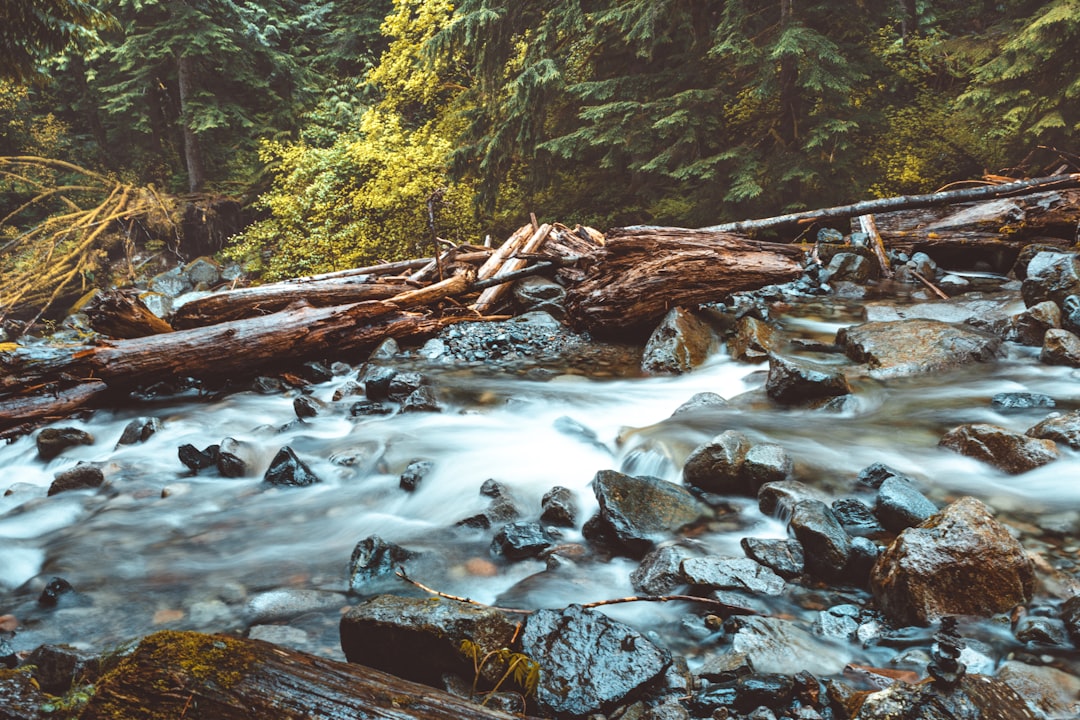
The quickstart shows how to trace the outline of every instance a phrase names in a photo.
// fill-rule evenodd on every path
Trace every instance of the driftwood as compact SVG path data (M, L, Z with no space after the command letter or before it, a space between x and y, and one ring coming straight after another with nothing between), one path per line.
M435 689L356 664L338 662L256 640L186 632L160 632L143 639L134 652L97 682L92 698L80 716L82 720L114 720L118 718L183 718L187 720L263 720L267 718L307 718L311 720L352 720L360 718L391 720L509 720L511 716Z
M133 338L162 333L172 332L173 328L169 323L153 314L143 303L135 292L118 290L104 290L98 292L83 309L90 325L97 332L115 338Z
M495 307L508 286L504 282L485 289L472 307L479 313L484 314ZM520 253L535 253L539 251L553 229L553 225L545 224L538 227L521 246ZM528 262L524 259L515 257L506 260L490 279L495 279L523 269Z
M725 233L667 228L663 229L623 229L610 232L606 246L593 253L587 275L584 280L569 290L567 298L568 316L576 327L603 334L615 334L651 329L670 308L721 300L730 293L793 280L800 275L803 250L793 245L752 241Z

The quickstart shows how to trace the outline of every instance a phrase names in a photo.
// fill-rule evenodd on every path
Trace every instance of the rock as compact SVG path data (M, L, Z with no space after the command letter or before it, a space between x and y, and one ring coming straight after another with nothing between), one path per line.
M737 322L733 334L727 341L728 352L733 359L741 361L757 363L766 361L771 353L777 350L780 344L779 334L771 325L750 315L743 315Z
M373 581L391 576L403 565L419 555L399 545L385 541L377 535L371 535L358 543L354 548L349 563L349 591L362 595L369 592L367 588Z
M1072 411L1065 414L1052 414L1042 421L1026 431L1026 435L1030 437L1049 440L1062 443L1073 449L1080 449L1080 411Z
M831 508L847 534L853 537L880 538L886 534L886 530L869 506L856 498L842 498L833 502Z
M573 492L568 488L557 486L546 493L541 500L541 522L552 526L572 528L576 526L578 510Z
M372 351L368 357L368 361L387 361L392 360L399 354L400 350L399 345L395 339L391 337L385 339Z
M74 467L66 471L56 474L48 490L49 497L68 490L91 489L99 487L103 484L105 479L102 471L97 465L81 462Z
M220 454L220 447L217 445L212 445L201 451L191 444L186 444L178 447L178 456L181 463L190 469L193 473L197 473L203 469L216 466Z
M860 284L865 283L873 277L876 268L865 258L858 254L841 252L833 256L826 269L829 282L845 281Z
M997 670L995 677L1013 689L1018 695L1024 699L1030 708L1051 718L1061 718L1080 717L1080 679L1053 667L1029 665L1018 660L1006 660Z
M703 491L721 495L734 494L742 494L747 491L741 477L741 470L744 459L751 446L749 439L738 431L728 430L695 449L686 460L683 469L683 482L687 485Z
M472 662L460 649L463 642L468 641L478 647L481 659L486 653L512 647L516 623L497 610L435 597L424 599L380 595L349 609L341 619L340 628L341 647L348 661L361 664L411 680L439 687L443 674L450 672L472 679L476 674ZM480 673L487 682L496 682L506 667L496 662L488 662Z
M395 369L383 366L369 365L359 378L364 385L367 399L375 403L390 399L389 391L391 381L397 373Z
M184 266L184 273L192 284L196 286L202 285L208 288L218 283L222 280L222 272L221 265L211 258L203 256L195 259Z
M393 408L382 403L369 400L365 400L354 403L350 408L350 415L353 417L360 417L388 415L393 413Z
M1080 262L1075 254L1050 251L1037 253L1028 263L1021 291L1025 303L1029 308L1048 299L1061 306L1067 296L1080 293Z
M772 617L737 616L725 624L726 630L730 624L729 634L732 650L746 655L754 670L759 673L792 674L804 669L816 675L831 675L840 673L851 659L850 650L845 645L837 645L815 635L794 622Z
M1033 615L1026 615L1017 621L1013 631L1016 638L1019 642L1043 646L1063 646L1068 644L1068 633L1064 622L1060 619Z
M725 590L737 590L773 596L780 595L784 590L786 583L781 577L768 568L749 558L733 558L713 555L713 556L687 558L681 565L681 570L687 584L704 586Z
M493 553L500 554L510 560L519 560L538 556L545 550L553 545L553 541L540 523L530 522L515 522L504 525L496 534L490 547Z
M860 625L859 618L861 611L857 605L845 604L831 607L820 612L814 621L812 627L813 632L823 637L845 642L851 641Z
M658 536L668 535L711 516L711 510L683 487L653 477L634 477L610 470L597 472L591 484L599 504L599 512L583 529L583 533L591 540L611 545L633 557L641 557L652 548Z
M965 497L952 503L917 527L906 529L882 554L871 573L871 588L879 607L893 621L904 624L926 625L945 615L975 615L986 616L1006 611L1031 599L1034 582L1033 564L1005 527L993 519L984 504L973 498Z
M305 419L316 417L325 407L324 403L309 395L300 395L295 398L293 402L293 409L298 418Z
M827 495L819 489L808 486L798 481L789 480L780 482L768 483L760 488L758 495L759 509L763 514L776 517L789 518L796 503L805 500L818 500L824 502L829 499Z
M163 427L162 423L159 418L151 417L141 417L129 421L116 445L131 445L144 442Z
M290 486L295 487L311 485L320 482L319 478L311 471L305 463L298 458L289 446L284 446L279 451L270 464L264 476L264 482L277 486Z
M894 533L898 533L905 529L922 523L937 511L937 507L929 500L910 482L899 478L893 477L885 480L881 485L877 494L874 512L884 527Z
M418 389L429 384L429 380L422 374L415 372L397 372L390 380L387 390L389 399L401 402L405 400Z
M711 392L701 392L694 395L680 406L673 412L672 417L683 415L688 413L692 413L714 409L721 409L729 406L729 403L719 394Z
M1026 346L1039 347L1043 345L1047 330L1062 328L1062 316L1060 307L1056 303L1049 301L1044 301L1033 306L1011 318L1011 324L1005 338Z
M893 322L869 322L841 329L837 335L836 342L853 361L868 364L872 376L884 378L933 372L977 361L983 362L995 359L1003 352L1000 340L970 327L925 319L909 319Z
M349 380L336 389L332 397L332 402L337 402L342 400L347 397L364 395L364 388L362 384L354 380Z
M763 443L751 447L745 454L739 473L745 487L751 495L756 495L762 486L768 483L788 480L794 468L794 463L786 451L779 445Z
M441 406L436 397L433 389L430 386L424 385L411 392L401 403L401 410L403 413L412 412L441 412Z
M1034 409L1052 408L1056 407L1056 401L1051 397L1042 393L1020 392L1006 392L995 394L991 399L991 408L1000 411L1016 411Z
M630 575L631 584L636 591L651 595L667 595L686 582L681 571L681 563L690 556L688 549L675 545L664 545L647 553L639 565Z
M1080 594L1072 596L1063 602L1060 611L1061 618L1065 625L1067 631L1074 643L1080 645Z
M1074 367L1080 367L1080 337L1066 330L1060 329L1050 329L1045 334L1040 359L1044 364Z
M167 295L157 292L140 292L137 297L149 311L159 318L165 319L173 312L174 308L173 298Z
M415 460L410 462L401 475L399 479L399 487L408 492L413 492L424 478L428 475L435 466L435 462L428 460Z
M948 691L938 689L934 682L914 685L898 682L885 689L865 696L853 720L983 720L1037 720L1019 695L1008 685L997 679L983 675L969 674L961 678L957 687Z
M33 676L41 690L52 695L63 695L69 691L76 681L85 684L94 680L100 674L102 659L69 646L45 644L38 647L26 658L25 665L33 667Z
M521 640L523 653L539 664L540 679L535 698L541 714L581 718L593 713L608 712L616 705L631 703L651 685L661 678L671 663L670 655L634 630L597 612L573 605L561 611L541 609L526 618Z
M69 581L61 577L52 577L40 594L37 601L39 606L49 608L56 607L62 598L74 593L74 588Z
M520 514L513 497L503 485L494 479L487 479L480 488L480 495L492 499L490 505L484 512L459 521L456 525L481 529L485 529L515 520Z
M937 282L938 287L950 297L962 294L972 289L972 282L965 278L954 274L947 274Z
M885 480L889 478L898 478L915 484L913 480L902 473L882 463L874 463L860 471L856 479L857 484L863 486L874 489L879 489Z
M993 425L977 423L962 425L946 433L939 442L940 446L989 464L1009 474L1020 474L1044 465L1057 459L1060 455L1053 441L1021 435Z
M796 503L792 511L790 522L790 529L803 548L807 568L812 574L825 579L833 580L840 579L844 574L852 553L851 540L830 508L822 502L815 500L803 500Z
M323 383L332 380L335 376L334 372L322 362L316 361L308 361L301 365L301 376L310 383Z
M95 441L91 434L83 430L72 427L63 427L61 428L46 428L40 431L36 439L36 445L39 458L47 462L58 456L68 448L78 445L92 445Z
M873 541L865 537L853 537L851 541L851 552L845 572L846 578L851 582L861 587L866 586L873 567L880 555L881 550Z
M793 405L850 394L852 390L846 378L838 368L804 360L772 354L769 359L770 367L766 385L767 394L775 401L787 405Z
M802 545L795 539L771 539L744 537L740 542L742 548L749 558L770 569L782 578L789 580L803 574L805 567L805 560Z
M706 359L715 340L712 330L708 324L683 308L673 306L652 333L644 349L641 364L642 371L648 375L675 375L685 373L702 364Z
M516 282L513 287L514 296L517 301L526 312L540 311L545 312L558 319L562 319L565 315L564 299L567 293L564 287L553 281L542 277L529 277Z
M151 278L148 284L150 290L170 298L174 298L193 289L193 285L182 267L178 266Z
M344 593L295 588L283 588L259 593L248 600L244 609L244 617L249 624L261 624L292 619L308 613L340 609L347 603Z
M1058 246L1041 243L1030 243L1021 249L1013 266L1011 272L1017 279L1022 281L1027 278L1027 268L1033 258L1040 253L1045 252L1057 254L1062 252Z

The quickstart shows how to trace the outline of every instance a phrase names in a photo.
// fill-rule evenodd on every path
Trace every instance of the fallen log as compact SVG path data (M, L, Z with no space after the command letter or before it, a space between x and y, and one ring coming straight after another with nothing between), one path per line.
M81 715L82 720L164 717L192 720L262 720L266 718L307 718L313 720L341 720L357 718L378 718L386 720L508 720L511 716L435 689L356 664L342 663L260 641L217 635L164 631L149 636L113 670L97 681L93 695Z
M484 289L472 308L482 315L494 308L509 286L504 283ZM543 224L537 228L521 246L520 253L535 253L539 251L554 228L549 224ZM527 263L525 259L512 257L504 261L498 271L492 275L490 279L496 279L524 268Z
M169 323L153 314L142 302L134 291L103 290L96 293L83 309L90 325L96 332L115 338L133 338L162 333L172 332L173 328Z
M788 244L754 241L724 233L671 228L645 229L623 228L609 232L607 244L588 257L585 279L569 288L566 305L569 319L578 328L601 334L619 334L650 330L669 309L676 306L692 307L703 303L721 300L731 293L794 280L801 274L802 248Z

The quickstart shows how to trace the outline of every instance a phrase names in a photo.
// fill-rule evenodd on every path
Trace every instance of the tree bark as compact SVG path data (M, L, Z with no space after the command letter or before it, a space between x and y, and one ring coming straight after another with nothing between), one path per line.
M169 717L190 720L262 720L266 718L306 718L310 720L353 720L358 717L385 720L510 720L512 716L492 710L425 685L411 682L359 665L333 661L256 640L195 633L165 631L146 637L131 655L123 659L117 668L99 680L93 696L81 715L82 720L104 720Z
M180 106L180 119L184 148L185 161L188 175L189 192L195 193L201 191L205 183L205 168L200 144L197 133L192 129L192 110L190 106L190 100L194 90L194 63L190 55L182 54L177 59L178 87Z
M174 331L172 325L153 314L142 302L135 293L116 290L101 290L84 309L91 327L97 332L113 338L132 338Z
M755 289L770 284L789 281L800 276L803 250L793 245L753 241L723 233L672 228L654 229L623 228L610 232L606 246L595 252L585 278L569 289L567 300L568 317L577 328L603 335L633 334L652 330L656 322L673 306L692 307L703 303L722 300L730 293Z

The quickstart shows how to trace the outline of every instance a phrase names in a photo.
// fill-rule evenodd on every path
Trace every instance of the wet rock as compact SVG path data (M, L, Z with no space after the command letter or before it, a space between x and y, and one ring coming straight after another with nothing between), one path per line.
M748 657L745 653L727 652L706 655L704 660L697 672L698 677L714 683L731 683L741 677L746 677L754 674L754 669Z
M258 376L252 382L252 390L260 394L267 395L273 395L282 392L285 386L279 379L265 376Z
M552 539L541 524L533 522L516 522L503 525L494 537L491 546L492 553L502 555L510 560L519 560L537 556L554 544Z
M248 624L261 624L292 619L308 613L340 609L347 603L344 593L295 588L284 588L259 593L250 598L244 607L244 617Z
M102 470L97 465L81 462L72 468L56 474L47 494L51 496L70 490L91 489L99 487L103 484L105 479Z
M804 500L816 500L824 502L829 499L827 495L819 489L808 486L798 481L792 480L770 483L762 486L758 492L759 509L763 514L775 517L788 518L797 503Z
M745 454L739 474L743 481L743 485L752 495L756 495L762 486L768 483L785 481L789 478L793 470L794 464L791 458L783 448L774 444L762 443L751 447Z
M297 487L310 485L320 482L320 478L316 476L304 462L300 460L289 446L284 446L279 451L270 464L264 476L264 482L272 485Z
M970 327L926 319L907 319L894 322L871 322L840 329L837 335L837 343L852 361L868 364L874 377L890 377L927 373L955 367L977 361L981 362L993 360L1003 352L1000 340Z
M729 402L720 395L712 392L702 392L694 395L675 410L672 415L673 417L704 410L717 409L721 409L729 406Z
M215 464L222 477L229 478L238 478L243 477L248 473L248 469L256 460L257 451L248 443L243 443L231 437L226 437L219 443Z
M201 451L191 444L186 444L178 447L178 456L181 463L190 469L193 473L197 473L203 469L215 466L220 456L220 447L217 445L212 445Z
M871 279L875 273L875 267L866 258L854 253L838 253L830 260L826 269L829 283L843 281L862 284Z
M101 659L91 654L83 652L71 646L46 644L38 647L26 658L25 664L32 667L33 676L41 690L52 695L63 695L68 692L76 681L84 684L92 681L99 674L101 667Z
M772 539L744 537L740 542L742 548L749 558L770 569L782 578L790 580L803 574L805 567L805 560L802 545L795 539Z
M653 477L633 477L609 469L597 473L591 484L599 504L599 512L583 529L583 533L591 540L611 545L616 549L633 557L641 557L652 548L659 536L674 533L687 526L710 517L712 512L683 487Z
M516 628L515 622L496 610L439 598L420 599L381 595L350 608L342 618L340 625L341 647L348 661L365 665L408 679L439 687L443 673L452 672L471 679L475 674L472 661L460 652L461 643L467 640L479 647L480 655L512 646ZM505 667L489 661L481 673L487 682L495 682Z
M424 478L431 472L435 465L434 461L426 460L415 460L410 462L400 476L399 481L399 487L408 492L413 492Z
M818 675L831 675L841 673L851 658L851 650L843 645L837 645L814 634L792 621L769 617L738 616L725 623L725 629L729 630L732 650L746 655L755 671L762 673L777 673L789 675L802 670Z
M372 351L368 357L368 361L387 361L392 360L400 353L400 347L396 339L391 337L385 339Z
M906 528L914 526L923 522L937 511L937 507L929 500L909 481L894 477L886 479L881 485L876 498L874 512L885 528L897 534Z
M962 678L956 688L950 691L939 690L934 683L912 685L901 682L866 696L853 720L971 720L983 718L997 720L1036 720L1021 698L1011 687L997 679L983 675L969 674Z
M300 395L294 399L293 404L294 411L298 418L305 419L316 417L324 409L325 405L320 401L309 395Z
M1023 549L1005 527L992 518L985 505L973 498L966 497L952 503L917 527L907 529L885 550L875 565L871 577L871 588L881 610L896 623L926 625L945 615L990 615L1007 610L1030 599L1034 582L1033 566Z
M540 665L540 681L536 693L537 706L542 714L557 714L561 717L584 717L593 713L610 711L615 705L631 702L662 677L672 661L669 653L653 644L638 632L597 612L573 605L561 611L541 609L527 618L521 640L523 653Z
M79 445L93 445L94 437L86 431L72 427L64 427L62 428L47 428L40 431L36 439L36 445L39 458L46 462L50 461L71 447Z
M159 418L151 417L142 417L131 420L125 427L120 438L117 443L118 446L123 445L131 445L144 442L163 427L162 423Z
M1054 408L1057 402L1051 397L1042 393L1020 392L1005 392L994 395L991 399L991 408L1000 411L1013 411L1049 408Z
M1039 347L1043 345L1047 330L1062 328L1062 316L1060 307L1056 303L1049 301L1045 301L1035 305L1016 315L1012 319L1005 338L1026 346Z
M1073 449L1080 449L1080 411L1074 411L1064 414L1053 414L1026 431L1026 435L1030 437L1044 439L1062 443Z
M939 446L989 464L1009 474L1020 474L1044 465L1057 459L1060 454L1052 440L1030 437L988 424L977 423L962 425L946 433L939 442Z
M74 593L74 587L65 579L61 577L53 577L47 584L40 594L37 601L39 606L49 608L56 607L61 599Z
M1043 243L1032 243L1025 246L1021 249L1013 266L1011 272L1017 279L1022 281L1027 278L1027 268L1033 258L1040 253L1045 252L1057 254L1062 252L1060 247Z
M347 397L364 395L364 388L362 384L353 380L349 380L344 383L338 388L337 388L332 396L332 401L337 402L342 400Z
M950 297L960 295L972 289L972 283L967 279L958 275L952 274L947 274L937 282L938 287Z
M1080 595L1074 595L1063 602L1060 611L1060 616L1065 625L1067 632L1075 644L1080 645Z
M459 521L456 525L480 529L486 529L513 521L520 516L520 512L512 495L505 486L493 479L488 479L482 485L480 491L481 496L488 497L492 499L487 509L483 512Z
M436 397L433 389L430 386L424 385L411 392L401 403L401 410L403 413L412 412L441 412L442 409Z
M392 576L398 568L415 558L419 555L399 545L385 541L377 535L372 535L359 542L354 548L349 563L349 590L354 593L365 594L369 585L376 580Z
M995 677L1013 689L1020 697L1024 698L1030 708L1051 718L1065 718L1080 717L1080 679L1053 667L1031 665L1015 660L1007 660L998 668Z
M880 548L871 540L865 537L853 537L851 541L851 553L845 572L846 578L851 582L861 587L867 585L870 574L881 552Z
M835 367L774 354L769 357L770 367L766 385L767 394L775 401L787 405L795 405L850 394L852 390L847 380L841 371Z
M807 569L813 574L824 579L838 579L843 576L852 553L851 540L830 508L822 502L815 500L803 500L794 505L790 521L790 529L803 547Z
M702 364L707 357L714 340L714 335L709 325L682 307L673 307L652 333L644 349L641 365L642 371L648 375L673 375L685 373Z
M666 595L686 582L681 572L681 563L692 555L687 549L676 545L664 545L647 553L639 565L630 575L631 584L636 591L650 595Z
M173 298L158 292L140 292L137 297L150 312L159 318L165 319L173 312L174 308Z
M576 526L578 510L573 492L568 488L557 486L546 493L541 500L541 522L552 526L572 528Z
M364 384L366 397L369 401L378 402L390 399L390 383L397 374L395 369L382 366L368 365L359 379Z
M833 502L831 508L847 534L853 537L880 538L886 534L885 528L875 515L871 508L861 501L854 498L842 498Z
M422 374L415 372L398 372L390 380L387 390L389 398L396 401L402 402L418 389L429 384L429 380Z
M1021 292L1026 306L1031 307L1041 302L1049 300L1061 306L1067 296L1080 293L1080 261L1073 253L1051 252L1039 252L1029 262L1026 269L1026 277L1023 281Z
M384 404L385 403L369 400L364 400L354 403L350 408L350 415L353 417L360 417L388 415L393 413L393 408Z
M751 446L749 439L738 431L728 430L695 449L688 457L683 468L683 480L686 485L715 494L740 494L747 491L741 477L741 470L744 459Z
M1066 330L1060 329L1050 329L1045 334L1040 359L1044 364L1074 367L1080 367L1080 337Z
M1061 619L1031 615L1026 615L1017 621L1014 631L1014 635L1020 642L1046 646L1065 646L1068 642L1068 634L1065 624Z
M781 577L768 568L749 558L732 558L719 556L692 557L683 561L681 570L687 584L705 586L725 590L737 590L773 596L781 594L787 584Z
M856 479L858 485L874 489L879 489L883 482L889 478L898 478L913 483L915 482L909 477L898 471L882 463L874 463L860 471Z
M155 276L149 281L148 286L151 291L159 293L170 298L174 298L193 289L193 285L181 266L178 266Z
M771 353L777 350L780 344L779 334L771 325L750 315L743 315L736 323L734 333L727 341L728 352L733 359L741 361L757 363L766 361Z
M843 642L849 642L854 636L860 625L859 617L861 612L857 605L845 604L831 607L820 612L813 622L812 628L813 632L823 637Z
M334 378L334 372L322 362L316 361L309 361L302 364L301 369L301 374L304 379L311 383L317 384L327 382Z

